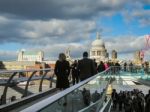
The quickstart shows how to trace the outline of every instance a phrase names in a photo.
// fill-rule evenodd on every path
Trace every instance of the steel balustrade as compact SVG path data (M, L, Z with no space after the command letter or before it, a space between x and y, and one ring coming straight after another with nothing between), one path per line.
M41 79L39 88L39 92L42 91L42 84L44 79L48 72L49 72L53 69L39 69L35 70L37 69L34 69L30 70L4 70L0 71L0 74L5 73L13 73L9 78L8 80L4 80L6 81L3 93L1 97L1 102L2 104L6 104L6 96L7 98L8 87L13 85L14 84L20 83L19 82L18 83L16 79L14 82L13 78L19 73L28 72L32 72L31 76L28 78L27 83L25 87L25 91L24 92L23 97L28 96L28 88L29 84L35 73L41 71L45 71L44 75L41 77L39 78ZM52 78L48 78L51 80L52 80ZM37 80L36 78L35 80Z

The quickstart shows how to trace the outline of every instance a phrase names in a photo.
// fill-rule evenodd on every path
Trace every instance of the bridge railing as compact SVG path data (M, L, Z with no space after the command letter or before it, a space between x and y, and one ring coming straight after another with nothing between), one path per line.
M53 77L54 76L53 69L31 69L29 70L1 70L0 72L1 82L0 80L0 85L4 87L3 91L1 91L2 93L0 100L0 104L6 104L7 102L8 96L7 98L8 93L8 89L9 87L13 87L20 83L21 82L27 81L26 82L24 90L22 97L25 97L31 94L28 91L29 86L31 81L34 80L40 80L39 88L39 92L42 91L42 87L43 81L45 78L49 80L50 82L50 87L52 87L52 83ZM25 76L21 74L25 74L26 73L31 75ZM48 76L47 76L48 74L50 75ZM48 73L52 73L50 74ZM38 75L40 76L37 76Z
M23 110L21 111L24 112L31 112L29 111L36 112L56 112L60 111L67 112L74 112L79 111L83 112L87 110L96 110L96 112L98 112L98 111L103 105L104 99L105 101L106 92L109 82L110 82L109 79L101 77L104 76L105 76L110 69L109 69L105 71L104 71L93 76L71 87L56 94L41 101L37 103L30 107ZM96 90L98 93L102 93L100 95L100 99L97 99L97 101L94 106L92 102L92 99L87 99L92 97L90 97L90 96L94 94ZM89 97L86 97L86 95L89 96ZM87 107L92 106L89 108Z
M111 70L112 74L117 75L119 73L123 73L121 74L126 73L124 74L128 73L132 73L133 76L134 74L137 75L141 74L142 75L150 75L150 68L146 68L142 66L138 66L134 65L132 66L125 66L127 67L121 66L109 66L111 67L110 72Z

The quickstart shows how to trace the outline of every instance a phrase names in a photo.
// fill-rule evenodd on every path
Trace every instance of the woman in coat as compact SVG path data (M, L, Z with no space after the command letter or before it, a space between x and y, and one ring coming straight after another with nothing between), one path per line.
M57 79L56 84L56 88L59 88L60 90L65 89L69 87L69 82L68 77L70 73L70 66L68 61L66 61L66 57L64 53L60 53L59 56L59 60L56 61L54 72L56 75Z

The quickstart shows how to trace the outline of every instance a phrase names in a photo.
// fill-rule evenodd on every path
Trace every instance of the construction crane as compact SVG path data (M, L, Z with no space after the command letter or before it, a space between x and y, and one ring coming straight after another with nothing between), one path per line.
M145 48L140 51L140 56L142 63L144 60L145 54L148 49L149 51L150 45L150 35L145 35L145 37L144 37L146 42L145 47Z

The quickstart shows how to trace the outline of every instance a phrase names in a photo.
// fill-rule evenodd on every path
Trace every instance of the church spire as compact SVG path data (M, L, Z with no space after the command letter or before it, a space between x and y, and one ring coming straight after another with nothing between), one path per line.
M96 39L100 39L100 36L99 32L97 32L96 37Z

